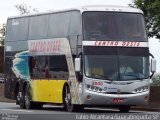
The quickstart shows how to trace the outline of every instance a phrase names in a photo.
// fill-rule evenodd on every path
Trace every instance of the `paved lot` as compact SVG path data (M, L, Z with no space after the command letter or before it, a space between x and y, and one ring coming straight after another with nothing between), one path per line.
M80 120L94 120L98 119L103 120L101 119L108 120L112 119L117 120L128 120L130 119L135 120L139 119L138 120L144 119L142 120L160 120L160 112L143 111L137 110L132 110L128 113L120 113L119 110L115 109L111 109L93 108L84 108L86 109L82 112L72 113L67 112L62 109L62 107L52 106L47 105L42 108L44 109L34 110L30 110L20 109L19 106L15 105L15 103L6 103L0 102L0 119L6 120L7 119L12 120L10 119L19 120Z
M4 83L0 83L0 102L10 102L8 103L12 102L11 103L16 101L12 100L11 100L4 97Z

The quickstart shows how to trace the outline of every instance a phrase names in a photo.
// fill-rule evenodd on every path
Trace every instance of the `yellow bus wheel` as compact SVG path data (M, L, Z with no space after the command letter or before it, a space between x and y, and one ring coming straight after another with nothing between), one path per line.
M83 106L81 105L76 105L72 104L71 97L71 95L70 88L66 85L63 92L63 102L65 110L67 110L69 112L77 112L83 110Z
M21 93L20 91L20 86L19 89L19 93L17 97L17 99L19 95L20 97L19 100L20 98L19 102L19 105L21 109L25 109L25 91L24 93L23 89ZM20 93L22 94L20 96Z

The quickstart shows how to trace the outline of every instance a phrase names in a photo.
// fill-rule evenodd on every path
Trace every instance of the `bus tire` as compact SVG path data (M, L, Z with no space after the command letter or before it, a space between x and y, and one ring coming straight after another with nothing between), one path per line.
M28 86L26 86L25 89L25 105L26 109L32 109L34 106L32 101L31 100L31 96L29 92Z
M70 89L68 86L65 86L65 88L63 92L63 101L64 109L68 111L69 112L75 112L82 111L84 107L82 105L78 105L72 104L71 98L71 94Z
M122 106L119 107L120 112L126 113L129 112L130 108L130 106L126 105Z
M16 84L15 93L16 105L19 105L20 101L20 97L19 88L19 84L18 83Z
M18 91L19 91L17 96L17 100L19 105L21 109L25 109L25 93L22 89L21 95L22 94L20 97L20 86L19 89Z

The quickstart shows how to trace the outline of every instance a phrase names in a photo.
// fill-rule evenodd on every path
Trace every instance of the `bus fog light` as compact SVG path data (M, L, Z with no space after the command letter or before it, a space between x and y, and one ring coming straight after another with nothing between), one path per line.
M145 101L148 101L149 99L148 95L147 97L146 95L144 98Z
M87 95L87 100L91 100L92 99L90 95Z

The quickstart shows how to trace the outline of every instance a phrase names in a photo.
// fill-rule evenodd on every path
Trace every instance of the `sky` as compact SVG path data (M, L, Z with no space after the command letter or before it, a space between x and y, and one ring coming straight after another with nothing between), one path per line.
M20 4L26 4L27 6L31 6L31 8L37 8L38 11L41 12L49 11L54 10L60 10L70 8L74 8L79 6L90 5L114 5L127 6L132 3L132 0L0 0L0 28L4 22L5 23L6 23L7 17L14 16L16 16L20 14L15 7L15 5ZM154 38L150 39L149 40L149 45L150 51L154 56L157 61L157 73L160 73L160 40L158 40Z

